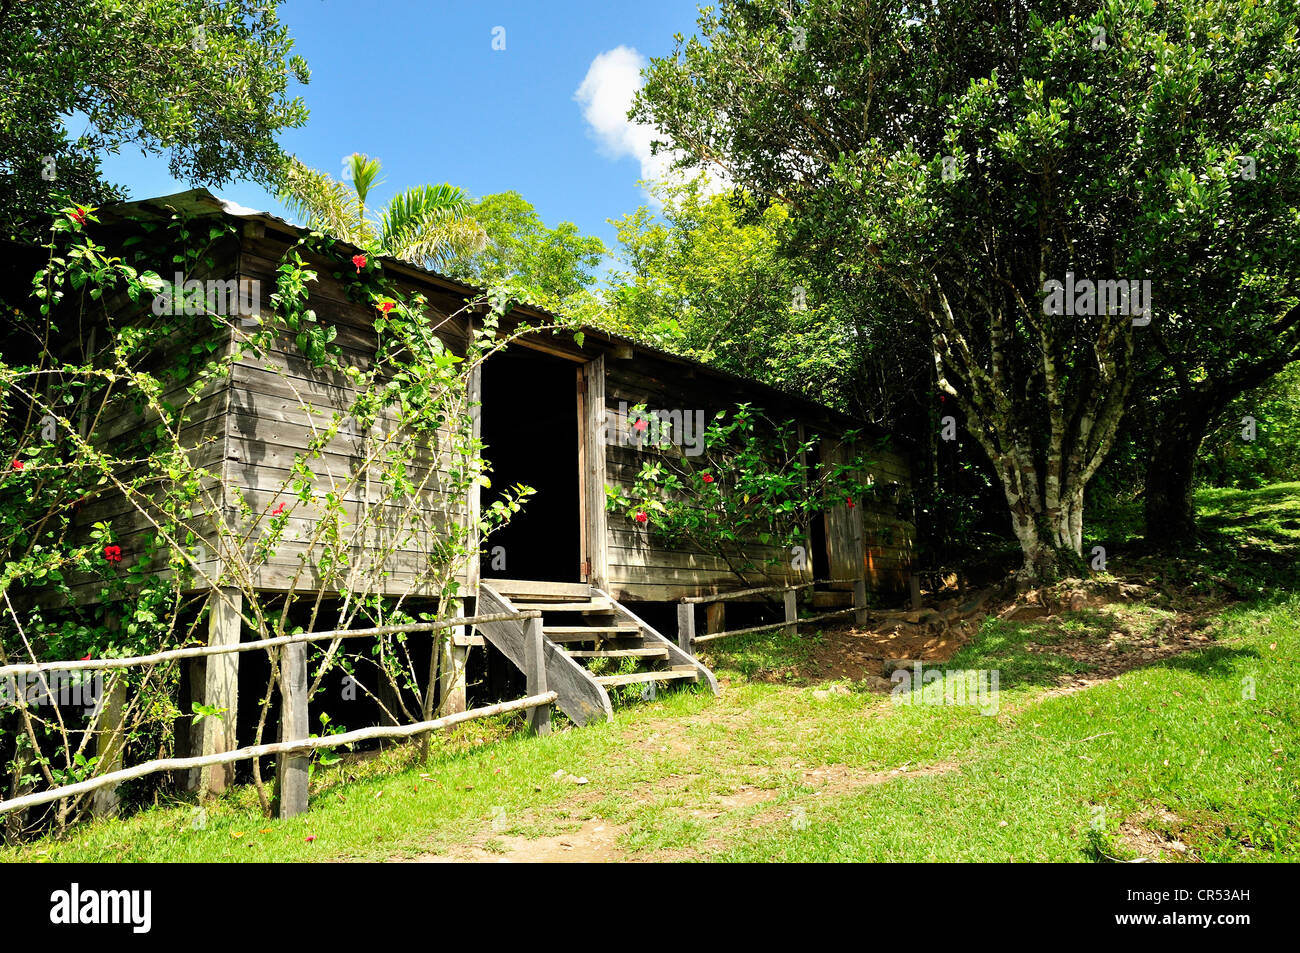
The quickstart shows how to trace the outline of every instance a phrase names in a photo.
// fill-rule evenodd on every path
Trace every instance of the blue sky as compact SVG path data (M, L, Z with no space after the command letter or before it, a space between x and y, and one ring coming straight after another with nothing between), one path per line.
M548 226L566 220L614 245L614 230L605 223L647 202L636 181L656 169L646 158L649 131L632 129L621 119L641 58L671 53L674 32L692 33L697 13L695 0L525 0L521 2L480 2L476 0L291 0L280 7L282 19L311 70L311 84L299 88L311 114L305 127L284 133L281 144L309 164L339 177L342 157L356 150L383 159L383 182L371 195L380 204L398 189L428 182L452 182L478 196L513 189L533 203ZM106 178L127 187L136 199L190 188L168 176L166 157L144 157L130 147L105 161ZM239 204L286 214L273 197L251 182L236 182L215 191ZM492 49L495 27L504 27L505 50Z

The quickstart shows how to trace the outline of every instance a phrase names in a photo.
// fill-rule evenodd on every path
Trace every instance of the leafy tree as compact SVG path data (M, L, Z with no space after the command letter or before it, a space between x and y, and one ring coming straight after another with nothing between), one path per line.
M311 169L295 158L285 164L281 198L294 213L304 216L312 226L348 243L433 269L441 268L458 257L473 254L483 249L488 238L472 214L465 190L447 184L415 186L395 195L377 216L367 209L366 201L379 176L381 161L356 152L348 160L350 184L337 181L326 173Z
M480 250L451 262L447 269L451 276L484 288L510 280L531 303L559 312L587 297L582 293L596 281L596 271L606 250L599 237L582 235L573 223L563 222L552 229L545 225L533 206L515 191L486 196L470 204L469 213L483 228L489 239Z
M1144 498L1147 540L1162 546L1182 546L1196 535L1192 491L1197 453L1208 433L1225 423L1225 409L1300 357L1300 54L1295 3L1240 3L1196 7L1182 29L1195 32L1197 43L1183 42L1188 61L1185 98L1190 107L1177 116L1177 146L1157 176L1140 181L1134 187L1155 194L1142 200L1146 212L1135 248L1138 265L1159 289L1161 320L1153 324L1136 397L1151 407Z
M55 195L70 195L78 202L97 203L123 193L100 178L101 156L132 144L151 154L168 153L171 175L197 183L220 186L238 174L271 184L284 159L275 134L304 124L308 113L300 98L288 95L289 79L309 80L305 60L290 53L292 42L277 17L278 0L30 0L0 2L0 207L5 210L9 235L25 232L57 203Z
M1291 4L1239 5L1262 15L1234 14L1228 33L1217 25L1232 3L1110 0L1080 17L1069 4L941 2L929 5L808 0L795 6L768 2L728 2L701 14L698 37L679 39L674 55L653 60L632 115L656 123L691 165L718 164L737 185L761 200L786 204L816 252L808 262L830 278L857 280L873 274L902 294L925 327L940 388L957 406L996 472L1023 556L1022 582L1052 576L1061 557L1081 554L1084 491L1111 449L1140 365L1134 354L1147 320L1164 321L1163 283L1152 300L1141 283L1121 299L1119 282L1152 280L1151 251L1185 199L1184 170L1235 169L1238 151L1207 135L1207 123L1232 124L1245 139L1259 132L1249 96L1212 79L1224 61L1255 62L1268 37L1293 35ZM1290 97L1293 41L1271 67ZM1082 283L1068 302L1048 294L1050 279L1067 285L1076 275ZM1238 233L1234 239L1247 248L1255 236Z
M700 180L678 185L660 183L653 188L663 207L659 217L645 206L617 221L619 248L604 297L606 312L601 320L614 330L653 344L842 408L852 403L846 391L854 377L855 339L853 326L842 319L835 303L815 294L795 261L781 254L781 237L789 213L777 205L750 216L742 205L722 195L707 195Z

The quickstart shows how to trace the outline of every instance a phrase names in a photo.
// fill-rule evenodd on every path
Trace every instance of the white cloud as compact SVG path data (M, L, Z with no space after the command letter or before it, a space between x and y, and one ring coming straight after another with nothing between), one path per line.
M602 152L612 158L634 157L640 164L641 179L663 180L669 178L669 171L674 155L666 151L651 156L651 141L657 138L664 139L651 125L634 123L626 117L636 93L641 86L641 71L649 62L635 49L622 45L596 55L573 97L581 106L590 131ZM681 178L681 174L674 174L672 178Z

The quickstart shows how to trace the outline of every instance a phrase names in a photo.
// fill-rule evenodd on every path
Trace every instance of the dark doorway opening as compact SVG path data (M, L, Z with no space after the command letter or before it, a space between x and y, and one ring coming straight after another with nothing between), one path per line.
M815 512L810 519L809 564L813 580L825 580L831 578L829 571L829 547L826 530L826 517L824 512ZM817 588L831 588L825 584Z
M524 348L511 348L486 360L482 373L481 431L492 486L482 490L481 505L485 510L511 487L519 483L536 489L506 527L494 533L486 542L481 562L481 577L563 582L578 581L581 576L581 520L577 375L575 363Z

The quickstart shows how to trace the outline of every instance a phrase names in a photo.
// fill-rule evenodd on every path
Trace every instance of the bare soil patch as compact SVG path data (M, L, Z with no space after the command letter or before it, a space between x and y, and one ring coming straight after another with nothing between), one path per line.
M616 846L623 829L602 819L594 818L583 822L577 831L535 838L512 835L481 837L474 842L456 847L451 853L423 855L411 860L418 863L581 863L621 861L624 853Z
M1198 623L1210 607L1204 599L1169 598L1169 617L1157 626L1131 625L1124 612L1131 605L1146 604L1156 595L1149 587L1138 583L1070 579L1052 587L1011 596L991 594L978 610L953 621L935 620L938 614L955 615L972 602L970 595L931 599L927 608L909 613L894 612L864 628L843 624L823 629L821 639L801 662L757 674L757 680L785 684L813 684L826 681L865 682L878 691L888 691L886 660L947 661L974 638L988 615L1008 623L1042 626L1044 643L1027 642L1024 649L1069 657L1088 670L1088 677L1062 676L1061 687L1073 689L1089 686L1136 668L1202 647L1214 637ZM1105 618L1112 624L1108 635L1086 630L1073 635L1065 628L1070 613L1090 613L1093 620Z
M1120 845L1143 858L1158 861L1178 860L1183 861L1197 861L1201 859L1176 834L1182 822L1175 814L1163 809L1141 811L1129 817L1121 824L1117 838Z

